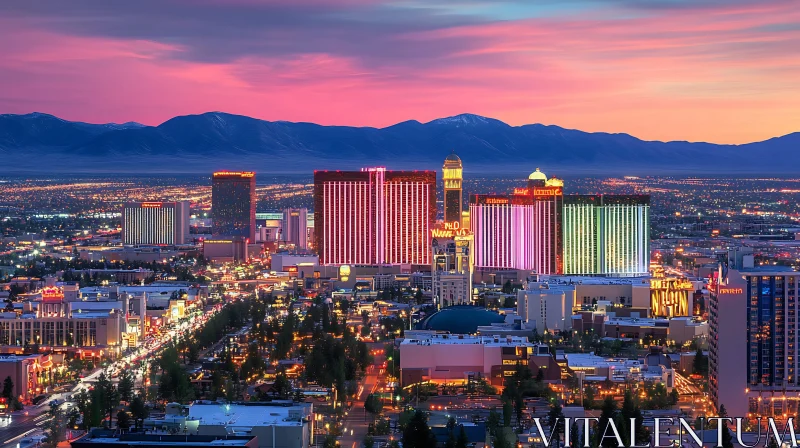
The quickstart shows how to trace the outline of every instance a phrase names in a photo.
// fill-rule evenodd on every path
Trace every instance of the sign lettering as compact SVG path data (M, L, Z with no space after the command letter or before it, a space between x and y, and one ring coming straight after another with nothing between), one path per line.
M534 188L533 193L534 196L563 196L563 191L559 188Z
M510 201L506 198L494 198L490 197L485 199L485 203L488 204L502 205L510 203L508 202Z
M741 288L720 288L719 290L719 294L741 294L743 293L743 289Z

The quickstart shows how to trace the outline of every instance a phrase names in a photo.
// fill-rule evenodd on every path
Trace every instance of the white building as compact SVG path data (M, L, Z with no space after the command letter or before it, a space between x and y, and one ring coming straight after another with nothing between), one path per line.
M122 219L122 239L124 245L176 245L185 244L189 237L189 219L190 203L185 201L178 202L142 202L126 203L123 208Z
M607 301L625 306L640 308L651 308L650 289L650 277L598 277L584 276L552 275L550 276L539 276L539 282L551 284L561 284L575 286L576 306L590 306L600 301Z
M473 235L469 234L460 235L450 235L455 231L448 229L439 229L435 230L439 236L432 239L432 255L431 284L432 294L435 304L440 308L456 305L472 304L472 287L474 266L473 257Z
M188 406L187 427L196 426L198 435L248 435L257 436L258 448L308 448L313 442L313 405L309 403L294 403L282 401L264 402L223 403L199 401Z
M287 267L294 266L292 267L311 266L319 266L319 257L315 255L297 254L283 253L278 253L271 255L271 269L274 271L285 272Z
M290 208L284 210L282 223L282 238L286 243L294 245L298 249L308 249L307 208L302 208L298 209Z
M549 331L566 331L572 329L572 322L571 318L576 301L576 290L573 285L559 284L555 283L551 284L536 282L529 282L523 290L517 292L517 312L522 318L525 328L537 329L540 334Z
M441 308L454 305L460 305L471 304L471 276L467 273L454 273L435 271L432 273L433 295L437 304Z

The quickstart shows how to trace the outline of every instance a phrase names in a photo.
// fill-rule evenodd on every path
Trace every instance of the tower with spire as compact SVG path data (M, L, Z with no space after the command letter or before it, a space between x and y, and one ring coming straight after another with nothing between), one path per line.
M462 161L453 150L445 159L443 167L444 197L444 221L448 223L457 222L461 222L463 204L462 187Z

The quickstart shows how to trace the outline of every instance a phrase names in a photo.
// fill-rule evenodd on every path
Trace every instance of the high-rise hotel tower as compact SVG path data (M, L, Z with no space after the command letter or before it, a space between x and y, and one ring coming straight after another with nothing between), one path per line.
M314 232L321 265L348 265L352 264L371 265L392 264L431 265L431 227L436 218L436 173L432 171L389 171L382 167L365 168L360 171L314 171Z
M800 411L800 334L797 329L800 318L800 274L789 267L766 266L740 270L728 270L723 267L710 281L709 340L709 388L712 401L717 409L723 405L731 416L771 417L797 416Z
M561 272L561 209L563 193L563 181L554 178L550 180L538 169L529 176L527 188L515 188L512 195L470 195L470 227L474 235L475 259L475 268L532 270L540 274L556 274Z
M563 214L563 273L567 275L600 275L633 276L647 275L649 268L649 195L569 195L564 197Z
M256 199L255 172L219 171L212 174L212 235L217 236L237 236L248 238L250 242L255 242L255 219Z
M443 175L444 193L444 222L451 223L460 222L462 218L463 197L462 192L462 172L463 168L461 159L453 152L446 157L442 170Z
M185 244L189 237L189 202L133 202L124 204L122 215L122 240L124 245L174 245Z

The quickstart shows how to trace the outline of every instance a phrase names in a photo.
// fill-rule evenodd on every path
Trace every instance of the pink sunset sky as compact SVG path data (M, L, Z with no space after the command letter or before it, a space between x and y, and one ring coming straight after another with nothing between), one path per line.
M137 0L25 0L0 2L0 113L46 112L67 119L99 123L135 121L154 126L176 115L221 111L270 120L306 121L329 125L386 126L412 118L423 122L464 112L490 116L514 125L542 123L590 131L624 132L646 139L745 143L800 131L800 6L796 0Z

